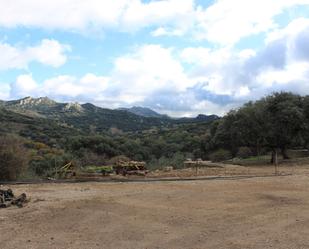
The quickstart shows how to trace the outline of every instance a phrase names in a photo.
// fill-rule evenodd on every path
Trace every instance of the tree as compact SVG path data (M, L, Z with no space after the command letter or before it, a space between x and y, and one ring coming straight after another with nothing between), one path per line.
M25 170L28 164L28 158L27 151L24 146L22 142L19 138L11 136L2 136L0 139L0 180L16 180L21 173Z
M303 144L305 148L308 148L309 144L309 96L305 96L303 99L302 103L303 105L303 110L304 120L303 124L304 126L302 132L302 136L301 136Z
M299 144L301 140L301 136L306 132L306 141L309 141L309 99L306 99L306 112L304 112L304 102L300 95L284 92L280 92L271 95L256 102L249 102L237 110L231 111L211 129L212 139L215 149L226 149L232 152L232 155L235 156L235 151L238 147L243 146L255 148L257 155L262 148L269 148L272 152L272 157L271 161L274 163L277 156L277 149L281 150L282 155L284 159L289 158L285 150L294 144ZM304 123L308 124L305 127Z
M242 107L238 110L237 115L236 122L233 123L234 128L239 130L238 136L237 138L239 141L238 145L240 146L249 147L253 149L258 156L260 154L261 148L265 146L265 130L267 126L267 120L264 119L265 106L263 102L259 102L253 103L254 102L249 102Z
M290 93L284 92L276 93L271 95L264 99L266 108L265 109L264 118L266 123L268 127L266 132L267 132L266 138L268 146L272 149L273 153L272 162L277 149L280 149L284 159L288 159L288 156L286 152L287 147L288 147L297 139L299 140L304 129L303 121L304 119L304 115L302 105L302 100L301 96Z

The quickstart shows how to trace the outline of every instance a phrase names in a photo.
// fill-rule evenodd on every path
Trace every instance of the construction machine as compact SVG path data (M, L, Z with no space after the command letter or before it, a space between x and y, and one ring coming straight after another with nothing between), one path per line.
M53 176L56 178L71 178L76 176L76 169L74 165L71 160L71 162L70 162L59 168L56 168L54 172L53 171Z
M116 174L118 175L120 174L124 176L129 175L140 175L145 176L148 172L148 170L146 168L146 163L144 162L132 161L128 161L118 160L113 167Z

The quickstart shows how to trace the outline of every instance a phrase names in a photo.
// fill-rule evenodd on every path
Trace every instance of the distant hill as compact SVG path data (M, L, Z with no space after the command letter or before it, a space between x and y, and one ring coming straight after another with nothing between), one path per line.
M59 113L65 113L63 112L71 113L75 113L73 112L79 113L83 112L83 109L81 105L77 103L57 103L57 102L46 97L35 98L29 97L28 97L21 99L17 100L2 102L2 106L10 110L12 110L21 113L31 114L43 116L47 117L49 116L53 116Z
M70 126L64 123L58 122L54 120L39 117L35 117L22 114L0 107L0 135L13 134L17 134L29 139L43 142L47 144L54 145L55 141L63 139L71 136L82 135L86 135L87 133Z
M59 103L46 97L36 98L27 97L22 99L10 101L2 102L1 106L7 110L28 116L49 119L56 121L84 131L89 131L100 132L109 130L111 128L116 128L125 131L136 131L149 129L154 126L167 126L172 123L162 119L149 117L149 118L144 117L122 110L114 110L98 107L89 103L84 104L74 103Z
M139 107L135 107L128 109L115 110L99 107L89 103L84 104L74 103L59 103L46 97L37 98L27 97L22 99L10 101L1 101L0 106L3 112L7 112L12 116L16 115L17 120L31 119L31 121L35 126L36 120L38 124L43 122L44 126L50 121L53 125L57 125L63 127L67 127L84 132L95 132L97 133L106 132L113 128L125 132L136 132L150 129L154 127L161 128L168 128L176 125L188 123L198 123L211 121L219 117L214 115L208 116L204 115L200 115L196 118L188 118L172 119L165 115L160 114L148 108Z
M118 110L128 111L129 112L140 116L147 117L164 118L170 118L166 115L162 114L160 114L149 108L144 107L140 107L134 106L135 107L127 108L119 108Z
M117 110L121 110L129 112L140 116L147 117L153 117L167 119L172 119L172 118L165 114L160 114L149 108L141 107L133 106L135 107L127 108L120 108ZM187 117L181 118L173 118L174 123L187 123L206 122L213 121L219 118L219 116L215 115L208 115L200 114L196 117L192 118L185 118Z
M180 118L176 120L176 123L198 123L207 122L211 122L215 120L219 119L219 116L215 115L209 115L199 114L197 117L193 118Z

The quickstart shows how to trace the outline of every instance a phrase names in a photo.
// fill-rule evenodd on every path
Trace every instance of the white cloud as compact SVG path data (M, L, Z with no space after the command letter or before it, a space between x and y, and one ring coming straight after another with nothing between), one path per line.
M0 0L0 22L1 26L10 27L24 26L29 27L35 27L51 29L75 29L80 30L85 29L89 26L94 26L102 24L112 26L117 24L119 17L129 1L125 0L111 1L89 0L90 1L70 0L55 0L51 1L31 0L26 1L22 0L16 0L12 1Z
M267 36L266 41L266 45L274 43L277 41L284 41L286 49L286 59L291 63L299 60L308 61L309 59L309 48L308 44L309 38L309 18L301 18L294 20L290 23L285 28L276 30L277 31L272 32Z
M12 85L12 97L18 97L22 95L30 95L34 96L38 95L59 96L70 98L75 98L80 97L103 101L123 103L131 103L144 100L148 96L154 92L164 89L169 89L176 93L183 91L195 84L187 76L181 63L175 59L172 48L165 48L158 45L147 44L137 48L131 53L122 56L115 59L114 63L114 67L111 73L108 77L88 74L80 78L68 75L62 75L48 79L39 84L33 80L31 75L23 75L17 78L17 82Z
M203 113L208 112L208 114L216 114L222 116L228 112L230 110L236 106L237 105L232 104L224 105L216 104L212 102L207 100L202 100L204 101L197 102L193 105L192 110L195 115Z
M236 90L235 96L236 98L248 96L250 94L250 90L248 86L241 86L238 90L237 92Z
M85 31L92 28L96 29L101 28L115 28L127 31L135 31L151 25L170 24L172 23L177 26L190 21L188 16L192 11L194 7L194 0L168 0L152 1L145 3L140 0L90 0L86 1L78 0L55 0L51 1L33 0L16 0L12 1L0 0L0 26L11 27L15 27L20 26L67 30Z
M181 53L180 57L184 60L183 61L188 63L207 66L216 65L221 65L226 61L230 59L232 55L232 52L230 48L211 49L204 47L188 47L190 48L185 48Z
M185 31L181 29L169 29L162 27L160 27L151 32L151 34L153 37L168 36L180 36L184 35Z
M274 17L280 14L289 7L300 5L309 5L309 0L258 0L260 1L252 0L218 0L211 6L206 9L199 9L197 12L197 25L195 33L198 39L206 39L213 42L225 45L229 45L234 44L242 38L247 36L269 31L277 27L277 25L274 20Z
M211 49L202 47L190 47L183 50L180 55L181 59L186 63L192 64L192 68L189 74L190 78L197 82L203 82L204 86L203 89L214 94L237 96L244 95L244 89L246 89L246 82L238 78L241 73L242 66L248 58L254 57L255 53L250 50L243 50L239 52L235 52L230 48Z
M79 79L73 76L65 75L61 75L53 78L47 79L41 84L37 83L32 77L32 75L20 75L14 84L11 84L10 97L13 98L29 96L39 97L40 96L48 96L52 97L56 99L67 99L80 98L93 99L104 91L108 86L109 82L109 78L100 76L97 76L93 74L87 74Z
M44 95L53 96L58 97L56 96L61 96L71 98L81 97L94 96L98 93L103 92L106 88L108 84L108 77L97 76L93 74L87 74L79 79L73 76L66 75L62 75L54 78L48 79L44 81L40 90L41 93L44 93Z
M154 25L166 24L171 25L175 25L179 27L187 24L192 18L191 14L193 13L194 5L194 0L170 0L152 1L146 4L138 0L134 0L129 2L126 10L123 14L122 19L122 25L126 30L137 29Z
M138 96L140 99L155 91L162 89L172 89L175 91L182 91L193 84L186 75L183 67L180 62L174 58L172 49L162 47L159 45L143 45L130 54L120 57L115 60L115 65L112 77L112 82L114 82L114 87L118 92L127 96L131 96L133 99Z
M286 27L282 29L279 29L269 35L266 39L266 45L273 48L273 44L281 44L282 49L280 51L283 56L278 55L274 52L269 54L270 60L277 56L278 63L279 66L266 65L263 69L257 72L255 80L260 87L268 88L271 87L288 87L296 82L300 85L309 85L308 81L309 71L309 45L308 41L309 37L309 19L302 18L293 21ZM267 60L267 58L262 58L263 60Z
M267 32L277 27L274 17L282 13L287 9L294 6L305 5L309 5L309 0L218 0L208 7L202 7L194 0L154 0L145 2L141 0L90 0L86 1L78 0L55 0L51 1L33 0L16 0L12 1L0 0L0 26L12 28L21 26L28 27L35 27L47 29L53 29L68 30L82 32L113 29L118 31L133 32L149 27L153 28L152 36L180 36L186 34L197 39L206 39L212 42L224 45L230 45L234 44L244 37L262 32Z
M25 53L25 57L28 57L28 62L31 58L31 60L36 60L41 63L45 65L47 65L55 67L59 67L66 63L67 59L65 52L70 51L70 46L60 44L58 41L54 40L45 39L40 42L42 43L35 47L30 47L26 49Z
M294 37L305 29L309 27L309 19L307 18L299 18L292 21L284 28L273 30L272 32L268 33L266 39L266 43L270 43L280 39L285 39L283 38L288 37L292 38Z
M284 69L280 70L269 69L264 71L257 76L256 80L265 86L269 87L273 85L274 84L282 84L282 85L291 83L294 81L305 81L308 79L309 67L309 62L295 62L297 63L292 63L287 65Z
M30 75L24 74L26 75L21 75L17 77L17 79L15 83L11 85L10 94L11 96L18 97L32 96L36 96L37 94L36 90L38 89L38 84L33 80L32 75Z
M272 32L265 40L265 47L257 51L249 49L238 51L230 47L211 49L204 47L192 47L184 49L180 54L180 57L184 63L189 63L190 67L189 78L197 82L203 82L203 90L207 91L213 94L226 95L230 96L235 99L249 99L256 96L258 97L270 91L286 90L293 90L296 84L304 86L309 85L308 81L309 73L309 19L301 18L291 22L287 27ZM303 87L300 89L309 89L309 87ZM301 92L307 95L309 92Z
M81 97L90 98L94 97L98 94L103 92L108 87L109 81L109 77L97 76L93 74L87 74L79 79L72 76L64 75L49 79L45 80L42 85L42 89L39 91L45 95L52 96L62 96L70 98Z
M240 51L238 55L240 59L248 59L252 57L256 56L256 51L255 51L251 49L245 49L241 51Z
M23 47L19 46L13 46L9 44L0 42L0 55L1 53L0 62L0 70L4 70L16 68L20 69L27 68L28 64L34 61L36 61L49 66L58 67L62 65L66 62L67 58L68 57L64 54L68 51L70 51L70 47L68 45L64 45L55 40L43 39L38 45L34 46Z

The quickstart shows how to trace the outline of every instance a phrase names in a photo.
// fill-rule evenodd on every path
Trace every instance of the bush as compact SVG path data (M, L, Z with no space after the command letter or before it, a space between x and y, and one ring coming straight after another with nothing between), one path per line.
M131 159L123 155L119 155L119 156L112 157L108 162L109 165L113 165L117 163L119 161L123 161L127 162L131 160Z
M107 160L107 158L105 155L101 155L94 152L86 148L81 148L75 151L71 151L74 153L69 155L73 156L72 157L71 161L73 158L77 161L78 161L81 166L90 165L105 165Z
M239 158L248 158L252 156L253 154L250 148L248 147L240 147L239 146L238 151L236 156Z
M232 155L230 151L224 149L220 149L210 154L209 157L211 161L216 162L224 161L232 158Z
M23 143L19 138L11 136L4 136L0 138L0 180L15 180L26 170L28 163L28 156L27 151L24 146Z
M177 152L171 157L167 157L163 156L158 159L154 158L147 164L147 168L152 170L157 169L165 169L163 168L168 167L172 166L175 169L179 169L183 168L184 162L186 159L192 157L193 155L189 153L185 153Z

